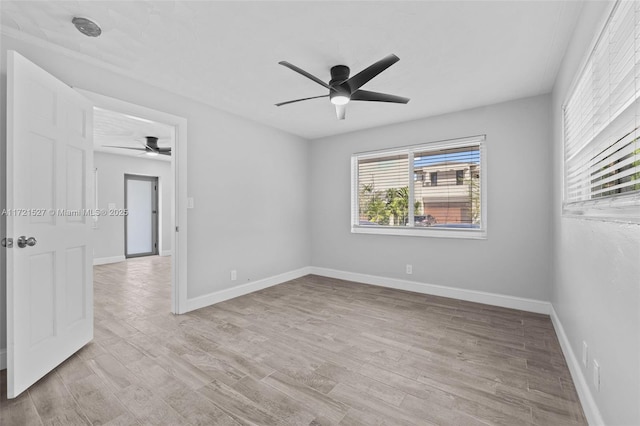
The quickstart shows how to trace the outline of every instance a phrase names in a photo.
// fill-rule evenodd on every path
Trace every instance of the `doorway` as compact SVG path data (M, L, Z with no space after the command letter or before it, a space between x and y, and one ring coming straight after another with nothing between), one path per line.
M188 311L187 294L187 254L186 250L187 240L187 127L187 120L177 116L95 93L81 89L75 89L91 101L95 107L116 112L145 121L162 123L171 126L173 130L173 136L171 140L172 153L170 157L171 183L173 190L169 196L162 201L161 195L161 204L167 203L170 226L165 231L160 227L160 243L167 233L171 246L171 313L180 314ZM160 180L159 184L161 189L166 186L167 181ZM160 246L160 255L165 250Z
M125 184L124 193L125 209L126 213L124 226L125 250L125 258L158 255L158 225L159 221L158 188L158 177L125 174L124 179Z
M93 142L94 148L93 163L97 177L95 186L97 211L107 213L97 218L93 233L94 271L99 275L111 269L102 267L114 263L129 271L135 271L144 285L137 289L141 292L155 291L167 296L164 301L166 311L170 309L171 292L158 288L167 284L166 280L158 280L156 268L161 266L162 272L172 275L171 261L173 254L172 227L171 201L175 196L175 176L171 166L175 153L175 126L130 113L124 114L114 108L93 107ZM96 298L96 307L101 302Z

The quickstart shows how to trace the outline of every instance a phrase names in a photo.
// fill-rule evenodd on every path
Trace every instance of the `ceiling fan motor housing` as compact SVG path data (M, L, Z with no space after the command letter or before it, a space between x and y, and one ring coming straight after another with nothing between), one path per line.
M150 148L156 150L158 149L157 143L159 138L151 136L146 136L147 144L145 145Z
M349 79L350 70L349 67L342 65L337 65L332 67L330 71L331 73L331 79L329 85L333 87Z
M350 88L346 85L340 85L344 82L347 81L349 77L350 71L349 67L342 65L336 65L331 68L330 72L332 77L329 83L331 87L330 94L330 98L332 101L332 103L339 104L344 104L345 101L339 102L332 100L336 97L347 98L345 102L348 102L348 98L350 98L351 94Z

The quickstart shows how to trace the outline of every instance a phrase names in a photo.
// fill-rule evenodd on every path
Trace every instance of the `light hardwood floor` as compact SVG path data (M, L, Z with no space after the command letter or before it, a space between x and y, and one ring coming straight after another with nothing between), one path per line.
M146 424L151 425L329 425L487 425L577 425L586 424L569 372L548 316L319 277L309 276L180 316L170 315L169 258L151 257L95 267L95 340L14 400L6 401L6 370L1 373L0 425Z

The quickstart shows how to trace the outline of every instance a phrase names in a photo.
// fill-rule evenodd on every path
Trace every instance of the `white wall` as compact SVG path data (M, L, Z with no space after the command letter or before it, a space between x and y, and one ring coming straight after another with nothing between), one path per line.
M566 54L553 91L552 111L553 117L553 203L555 270L553 290L551 300L574 353L580 360L583 340L589 345L589 368L578 365L606 425L640 425L640 226L561 217L562 181L562 122L561 107L567 96L572 82L608 9L608 2L585 2L580 20ZM592 383L592 359L597 359L601 369L601 390L597 392Z
M405 123L316 140L311 143L311 181L312 265L345 271L495 293L547 301L550 296L551 268L551 226L548 206L551 181L549 170L550 153L549 148L550 126L548 112L550 101L549 96L539 96ZM356 234L350 233L350 157L353 153L469 136L486 133L488 185L488 240L475 240ZM405 275L406 263L413 264L413 275Z
M98 208L107 209L110 203L115 204L117 209L124 209L124 174L134 174L152 176L157 176L159 181L159 216L160 221L159 226L160 233L159 248L163 253L171 250L171 207L172 179L170 162L99 152L94 153L94 166L98 171ZM124 217L112 216L98 218L97 229L94 230L94 258L99 259L124 257Z
M227 113L93 66L62 53L59 49L15 40L3 35L1 41L2 114L1 118L4 129L6 92L6 49L13 49L70 85L186 118L188 122L188 195L195 199L195 208L188 211L188 297L192 298L301 268L310 265L308 219L307 178L308 145L305 140ZM5 283L1 282L0 315L1 347L5 347ZM230 281L230 269L237 269L238 281ZM5 149L5 132L1 132L0 153ZM3 175L0 188L5 188L5 179ZM4 269L0 273L4 280Z

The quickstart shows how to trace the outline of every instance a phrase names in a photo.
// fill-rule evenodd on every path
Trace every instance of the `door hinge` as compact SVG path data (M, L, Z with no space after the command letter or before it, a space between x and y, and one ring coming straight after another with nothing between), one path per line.
M1 245L2 247L11 248L13 247L13 238L3 238L1 241Z

